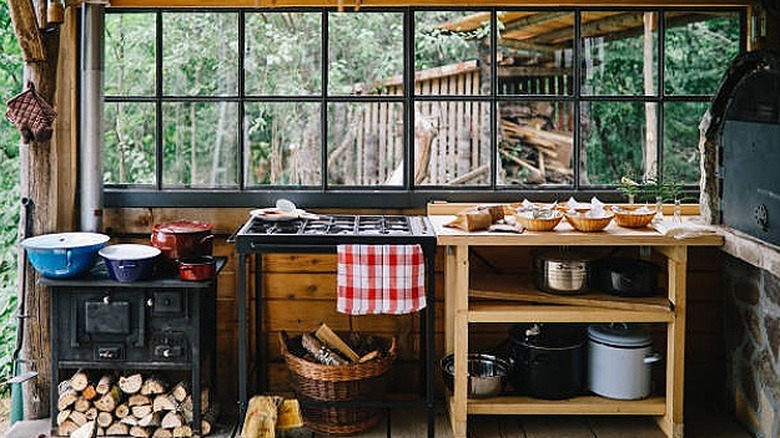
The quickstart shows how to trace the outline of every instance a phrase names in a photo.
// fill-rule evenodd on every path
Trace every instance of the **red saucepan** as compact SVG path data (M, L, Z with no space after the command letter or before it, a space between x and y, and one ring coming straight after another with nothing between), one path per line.
M179 276L181 280L190 281L201 281L213 279L216 274L216 262L213 256L199 256L197 257L186 257L179 260L178 265Z
M160 249L163 255L171 260L176 260L184 257L212 255L212 243L213 237L212 232L213 224L205 222L182 220L181 220L154 225L151 237L151 241L152 245Z

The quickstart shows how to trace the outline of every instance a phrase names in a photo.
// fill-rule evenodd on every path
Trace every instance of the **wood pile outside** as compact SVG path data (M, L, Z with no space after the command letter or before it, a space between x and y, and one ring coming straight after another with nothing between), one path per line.
M59 383L58 390L57 435L77 438L83 433L91 433L89 427L94 427L94 436L130 436L140 438L187 438L193 436L194 404L189 386L183 381L169 388L165 381L155 376L148 376L138 373L117 377L109 372L92 381L87 371L79 370L70 379ZM209 388L203 388L200 397L202 419L200 424L201 436L206 436L211 432L218 415L217 407L211 400Z

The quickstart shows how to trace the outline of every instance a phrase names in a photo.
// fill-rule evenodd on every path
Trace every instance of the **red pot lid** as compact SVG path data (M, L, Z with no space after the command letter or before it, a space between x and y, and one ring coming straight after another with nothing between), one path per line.
M154 226L154 230L166 233L178 234L189 233L197 233L212 230L213 224L208 222L204 222L184 220L179 220L177 221L168 222L160 224Z

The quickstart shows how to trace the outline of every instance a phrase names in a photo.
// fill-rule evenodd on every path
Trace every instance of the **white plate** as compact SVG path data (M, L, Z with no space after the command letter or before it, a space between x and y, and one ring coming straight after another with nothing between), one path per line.
M277 208L273 207L271 208L265 208L252 210L250 213L251 216L262 220L271 221L288 221L298 219L300 216L300 210L297 210L294 214L279 211Z

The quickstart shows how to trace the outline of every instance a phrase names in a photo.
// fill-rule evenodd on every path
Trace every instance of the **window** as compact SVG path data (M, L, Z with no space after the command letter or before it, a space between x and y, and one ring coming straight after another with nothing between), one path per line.
M310 206L419 207L429 200L516 200L521 197L618 196L614 188L624 176L639 180L651 178L682 183L691 191L698 190L698 124L731 59L744 49L744 11L740 9L615 8L521 9L499 8L446 9L420 8L363 9L359 12L312 9L255 10L109 10L106 16L105 132L104 175L107 206L174 205L253 206L284 196Z

